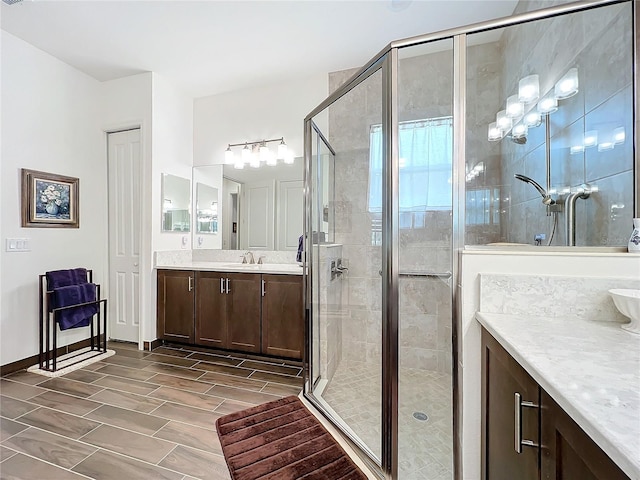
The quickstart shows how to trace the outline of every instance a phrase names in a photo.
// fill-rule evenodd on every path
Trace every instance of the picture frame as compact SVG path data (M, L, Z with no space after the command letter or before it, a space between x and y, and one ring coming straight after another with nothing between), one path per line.
M26 169L21 169L22 183L21 201L22 219L22 227L51 228L79 228L79 178Z

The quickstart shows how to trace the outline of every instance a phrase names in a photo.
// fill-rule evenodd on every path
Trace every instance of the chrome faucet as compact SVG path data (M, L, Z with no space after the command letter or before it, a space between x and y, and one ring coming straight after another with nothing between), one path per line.
M263 259L267 258L266 257L265 255L260 255L258 259L257 264L263 264L263 262L264 264Z
M253 253L250 251L248 251L243 255L244 259L243 263L255 264L256 263L255 260ZM250 261L246 262L246 257L247 255L250 256Z

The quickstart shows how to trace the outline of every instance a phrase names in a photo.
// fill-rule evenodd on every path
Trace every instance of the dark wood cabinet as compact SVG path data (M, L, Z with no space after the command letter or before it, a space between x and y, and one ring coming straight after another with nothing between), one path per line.
M158 270L158 310L157 314L158 338L165 340L288 358L301 359L304 342L304 328L302 294L302 276L196 271Z
M247 352L260 353L261 323L261 274L227 274L226 276L229 280L229 287L226 299L227 326L228 336L227 348Z
M523 368L487 331L482 329L482 480L516 479L521 480L537 479L546 480L630 480L611 459L549 395L528 374ZM519 442L521 453L517 452Z
M194 343L194 275L192 271L159 270L158 275L157 304L157 319L158 337L166 340L179 342Z
M205 272L197 271L196 277L195 344L220 348L227 348L226 282L226 275L219 272Z
M487 332L483 331L482 337L483 367L482 372L483 380L482 409L483 413L482 426L483 446L482 451L484 480L538 480L539 432L538 422L539 390L538 385L527 373ZM523 444L519 439L531 442L534 446ZM516 409L520 419L517 424Z
M262 352L270 355L301 359L304 345L303 298L302 277L285 275L263 275L262 322Z
M541 479L546 480L629 480L628 476L614 463L546 392L541 390L541 429L543 446L541 460Z

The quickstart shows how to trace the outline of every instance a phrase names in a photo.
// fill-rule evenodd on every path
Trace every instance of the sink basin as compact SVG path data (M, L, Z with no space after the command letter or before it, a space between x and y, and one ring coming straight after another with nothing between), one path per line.
M622 325L622 328L632 333L640 335L640 290L634 289L613 289L609 291L618 310L624 315L630 318L630 323Z
M222 267L227 268L247 270L251 270L258 269L262 266L258 264L250 264L234 263L230 263L228 264L221 265Z

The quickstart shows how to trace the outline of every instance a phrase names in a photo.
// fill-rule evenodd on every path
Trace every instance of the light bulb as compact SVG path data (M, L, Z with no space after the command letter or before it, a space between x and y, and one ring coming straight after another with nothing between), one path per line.
M258 152L254 151L250 153L250 159L249 163L250 167L255 168L259 168L260 166L260 156L259 158Z
M499 112L498 112L496 116L496 123L499 128L504 132L508 131L511 128L512 124L512 119L508 117L506 112L507 111L503 110Z
M577 68L571 68L555 85L554 90L554 94L556 99L565 99L570 97L574 95L578 92L579 83L578 76L578 72Z
M538 112L542 114L549 114L555 112L558 108L557 99L553 96L549 96L544 98L538 103L537 108Z
M515 138L521 138L527 135L528 131L528 127L522 123L520 123L513 127L512 132L512 137Z
M225 164L233 164L234 162L234 153L231 149L229 145L225 152Z
M585 147L582 145L578 145L574 146L571 146L570 149L570 154L573 155L579 154L583 152L584 152Z
M262 162L266 162L268 157L269 151L268 147L264 144L259 147L259 161Z
M584 136L583 145L586 147L592 147L597 145L598 141L598 133L595 129L591 131L587 131Z
M274 166L277 164L277 160L275 155L273 152L269 151L268 154L266 161L266 165L270 166Z
M598 145L598 151L600 152L604 151L611 150L614 148L614 143L612 142L603 142L599 144Z
M539 77L536 73L523 78L519 82L518 97L519 101L525 103L525 104L532 103L538 100L539 96Z
M515 119L513 118L518 118L522 116L524 111L524 106L519 100L517 95L514 95L507 98L506 109L506 115L510 118Z
M501 139L502 139L503 135L502 130L498 127L496 122L493 122L489 124L488 131L488 140L491 141L497 141Z
M237 169L243 169L244 167L244 161L243 163L242 159L236 159L235 163L234 164L234 168Z
M278 148L277 159L282 160L284 159L287 153L287 146L283 138L281 142L278 146Z
M242 162L246 164L250 163L251 157L251 151L246 143L242 150L241 157L242 158Z
M613 140L615 144L620 144L624 143L626 136L624 127L619 127L613 130Z
M284 159L284 163L290 165L294 163L294 153L292 150L288 149L287 148L287 152L285 154Z
M540 125L541 123L541 114L536 111L532 111L525 115L525 116L523 121L526 126L530 128L536 127Z

